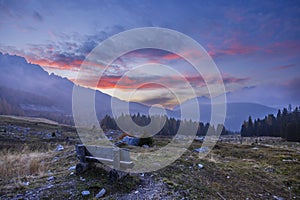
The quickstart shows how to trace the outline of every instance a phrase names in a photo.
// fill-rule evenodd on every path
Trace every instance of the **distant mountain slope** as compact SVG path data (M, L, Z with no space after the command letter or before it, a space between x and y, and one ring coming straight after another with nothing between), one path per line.
M24 121L29 122L43 123L48 124L54 125L58 125L58 123L54 121L47 119L43 118L31 117L23 117L19 116L5 115L0 115L0 118L12 119Z
M235 130L240 131L243 121L247 119L250 115L253 119L259 118L263 118L265 115L270 114L275 114L277 111L277 109L263 105L254 103L228 103L227 106L227 114L225 122L225 126L227 125L229 129L229 127L233 130Z
M54 108L53 112L54 111L59 110L62 112L69 113L71 112L71 98L73 83L66 79L55 75L50 75L40 67L40 66L28 63L24 58L17 56L6 55L0 54L0 87L8 89L12 89L12 94L6 93L6 97L9 98L9 102L15 102L20 104L24 107L36 105L37 106L43 106L47 105Z
M239 131L244 120L248 119L250 115L253 119L257 118L261 118L268 114L275 114L277 111L277 109L263 105L255 103L250 103L245 102L241 103L227 103L227 109L225 123L225 127L230 130L237 131ZM208 98L206 98L200 97L202 98L197 98L198 102L199 102L200 116L201 121L205 122L209 122L210 121L211 105ZM193 112L194 108L192 102L191 104L191 100L189 100L174 108L175 115L177 116L179 112L181 106L181 109L185 109L189 112Z
M65 78L52 74L50 75L38 65L28 63L23 57L4 54L0 53L0 98L4 99L10 104L15 107L24 110L25 115L37 115L37 112L45 113L46 112L63 114L70 116L72 113L72 94L74 83ZM96 108L98 117L101 118L108 114L112 114L111 109L111 96L98 91L97 90L95 95L96 101ZM148 114L149 107L139 103L130 102L130 110L133 114L139 112L144 114ZM116 103L122 107L127 102L114 98L119 103Z
M38 65L28 63L23 57L4 54L0 53L0 102L9 103L14 113L7 113L12 114L18 113L21 115L24 110L24 115L46 117L52 119L59 118L61 121L65 115L72 119L72 92L74 83L65 78L51 74L50 75ZM268 107L263 105L251 103L227 103L227 114L225 123L225 127L230 130L239 131L244 120L250 115L254 118L263 117L270 113L275 113L276 109ZM98 91L97 90L95 95L96 101L96 109L98 118L102 118L107 114L111 115L111 99L113 98L117 101L118 109L123 110L127 102L118 99ZM200 106L201 121L205 122L209 122L210 118L210 99L201 97L197 98ZM180 118L180 107L185 109L192 114L195 108L191 105L191 100L189 100L171 110L167 110L168 117ZM130 113L135 113L148 114L150 106L134 102L129 102Z

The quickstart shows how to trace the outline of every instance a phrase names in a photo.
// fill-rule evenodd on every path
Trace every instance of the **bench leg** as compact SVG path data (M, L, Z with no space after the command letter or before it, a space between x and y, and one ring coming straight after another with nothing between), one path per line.
M80 174L86 171L89 167L89 163L83 163L81 162L77 164L76 167L76 174Z
M76 145L76 152L77 156L80 161L76 166L76 174L80 174L86 171L89 167L89 163L87 161L85 155L86 157L86 147L84 145L80 144L81 145Z
M113 169L109 172L109 179L111 182L115 182L119 180L119 175L117 170Z

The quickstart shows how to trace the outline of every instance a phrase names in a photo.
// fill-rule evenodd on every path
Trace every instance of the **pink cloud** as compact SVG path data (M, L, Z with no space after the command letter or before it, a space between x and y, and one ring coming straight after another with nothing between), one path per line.
M184 80L181 76L163 77L152 76L142 78L138 77L118 76L106 75L102 76L100 80L91 78L92 79L76 80L71 80L74 82L81 85L88 87L96 87L101 90L102 89L109 89L113 88L124 89L129 90L138 88L146 90L150 89L153 90L165 87L170 88L178 87L179 89L182 85L182 81L187 82L194 88L205 87L206 83L201 76L188 76L184 77ZM226 84L238 84L242 85L246 83L251 78L240 78L232 76L225 74L223 77L223 82L226 86ZM206 77L206 81L209 83L215 83L217 79L213 77Z
M281 54L283 52L291 55L295 55L299 56L300 50L300 41L296 40L295 41L291 40L287 40L289 41L276 42L272 44L267 48L265 50L267 53L272 54Z
M239 43L233 42L235 43L230 44L225 48L219 48L212 44L208 44L207 46L209 50L208 52L210 56L214 57L218 57L224 55L244 55L253 53L261 49L260 47L256 46L251 46L243 45Z
M287 65L283 65L271 68L272 71L276 71L288 69L297 66L294 64L291 64Z

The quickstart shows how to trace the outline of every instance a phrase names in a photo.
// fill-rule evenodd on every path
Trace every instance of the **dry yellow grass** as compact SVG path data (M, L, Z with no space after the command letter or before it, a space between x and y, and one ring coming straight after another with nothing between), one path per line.
M50 156L46 153L36 152L30 152L25 150L21 152L17 152L5 151L0 152L0 178L3 180L8 180L17 178L21 178L27 176L42 176L48 171L47 166L45 163L45 158Z

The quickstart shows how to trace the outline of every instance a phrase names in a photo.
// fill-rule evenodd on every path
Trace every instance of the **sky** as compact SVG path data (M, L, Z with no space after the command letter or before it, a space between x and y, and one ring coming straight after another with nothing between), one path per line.
M24 56L28 62L41 65L47 72L56 74L91 88L90 81L96 78L92 73L83 81L78 81L77 76L83 61L96 46L106 39L121 32L135 28L150 27L157 27L166 28L181 32L199 43L212 58L221 74L229 102L249 102L258 103L279 108L285 107L289 104L300 105L300 55L300 1L281 1L277 0L265 1L201 1L195 0L179 1L175 0L151 1L134 0L124 1L105 0L73 1L55 1L41 0L37 1L23 0L0 0L0 52ZM136 101L150 105L159 104L171 108L180 103L171 88L186 97L181 102L190 98L186 88L182 86L180 77L175 74L171 74L156 65L169 66L185 78L193 88L198 97L211 97L208 91L204 81L214 77L203 77L195 72L192 65L182 58L171 52L155 49L142 49L124 54L109 65L97 86L93 88L128 101ZM130 73L135 67L152 63L152 73L138 72Z

